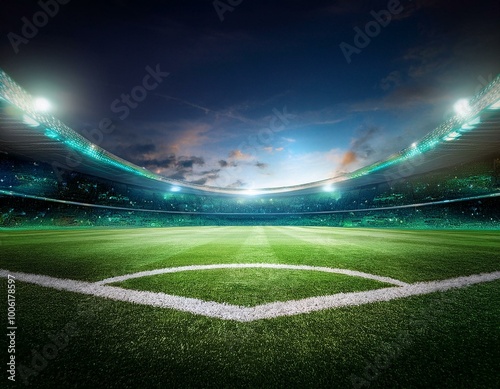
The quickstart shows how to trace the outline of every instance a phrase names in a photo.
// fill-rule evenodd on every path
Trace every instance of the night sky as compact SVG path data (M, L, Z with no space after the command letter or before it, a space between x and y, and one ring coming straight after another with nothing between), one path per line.
M30 93L47 98L52 104L51 113L82 134L95 134L102 119L111 118L113 129L92 140L112 153L166 177L215 186L254 188L292 185L323 179L356 169L381 159L410 145L454 113L453 106L458 99L471 97L500 72L500 6L498 1L391 0L387 1L272 1L238 0L126 1L43 0L39 1L2 0L0 7L0 66Z

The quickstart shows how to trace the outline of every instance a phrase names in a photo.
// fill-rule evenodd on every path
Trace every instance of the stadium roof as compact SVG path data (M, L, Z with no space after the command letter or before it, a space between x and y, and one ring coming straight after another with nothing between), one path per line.
M338 189L368 185L406 177L411 175L424 173L474 159L479 153L483 155L496 152L500 149L500 75L472 99L468 102L461 102L462 110L430 132L423 138L397 153L389 156L385 159L355 171L320 181L285 187L254 189L254 190L205 186L168 179L131 163L112 154L90 141L51 115L40 110L36 99L27 92L0 69L0 150L7 153L26 157L51 164L56 175L66 170L72 170L110 180L163 191L179 191L197 194L260 195L281 193L293 194L318 192L332 188Z

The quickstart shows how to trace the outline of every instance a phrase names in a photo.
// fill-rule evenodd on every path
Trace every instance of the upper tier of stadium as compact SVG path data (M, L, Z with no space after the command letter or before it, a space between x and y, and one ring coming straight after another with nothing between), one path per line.
M245 195L286 193L287 195L320 192L333 186L337 189L342 189L378 183L424 173L472 160L480 154L493 153L500 149L500 75L468 102L467 109L442 123L417 142L383 160L354 171L319 181L278 188L244 189L216 187L189 183L166 178L124 160L93 143L48 113L37 110L34 98L0 68L0 151L51 164L55 170L72 170L110 180L161 191L181 191L185 193L200 194Z

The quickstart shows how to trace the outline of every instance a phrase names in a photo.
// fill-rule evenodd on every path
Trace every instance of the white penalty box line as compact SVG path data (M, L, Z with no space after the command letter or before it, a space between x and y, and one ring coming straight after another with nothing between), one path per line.
M119 301L161 308L167 308L220 319L247 322L284 316L290 316L328 309L360 305L371 303L389 301L402 298L461 288L471 285L494 281L500 279L500 271L485 273L442 280L409 284L390 278L344 269L338 269L300 265L267 264L218 264L212 265L186 266L160 269L110 278L97 282L89 282L51 277L43 275L9 271L0 269L0 277L6 278L10 274L20 281L58 290L74 292ZM395 285L395 286L359 292L341 293L330 295L263 304L252 307L246 307L154 292L126 289L106 284L133 278L185 271L220 269L233 269L236 268L266 268L300 270L309 270L349 275L371 279Z

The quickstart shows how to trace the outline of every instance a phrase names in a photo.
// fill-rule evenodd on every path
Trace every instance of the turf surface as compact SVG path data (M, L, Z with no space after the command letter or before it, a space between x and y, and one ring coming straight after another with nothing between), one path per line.
M172 310L141 306L45 288L21 282L16 282L17 362L25 371L16 375L21 388L23 375L32 388L85 388L244 387L497 388L500 380L500 281L495 281L448 292L280 318L243 323L220 320ZM276 263L344 268L395 278L407 282L427 281L500 270L500 232L468 231L416 231L283 227L223 227L219 228L195 228L104 230L2 231L0 268L64 278L93 281L135 272L177 266L229 263ZM371 289L383 286L380 282L319 272L254 269L230 270L226 269L168 274L131 280L121 283L137 289L159 288L167 293L217 299L223 302L249 304L342 291ZM69 326L74 329L56 355L43 366L33 358ZM0 286L6 291L6 281L1 279ZM2 384L12 387L4 375ZM2 299L2 311L6 312L5 299Z
M126 281L110 284L131 289L165 293L242 306L250 306L277 301L295 300L310 297L376 289L393 285L377 281L344 275L324 273L313 271L302 271L282 269L218 269L216 270L205 270L194 272L184 272L158 275L149 277L131 279Z

